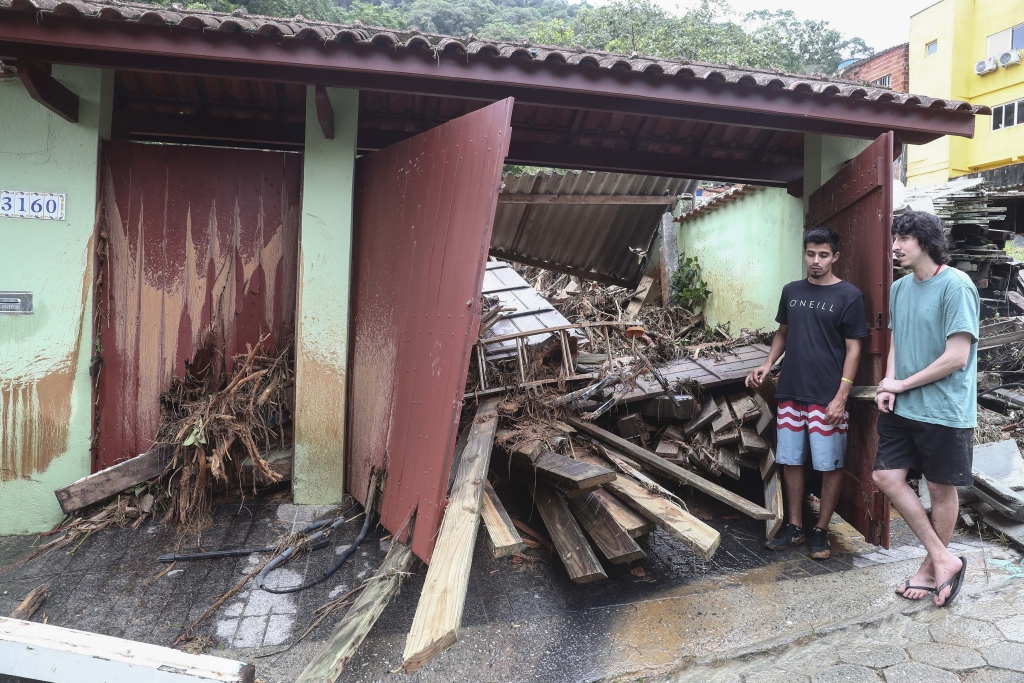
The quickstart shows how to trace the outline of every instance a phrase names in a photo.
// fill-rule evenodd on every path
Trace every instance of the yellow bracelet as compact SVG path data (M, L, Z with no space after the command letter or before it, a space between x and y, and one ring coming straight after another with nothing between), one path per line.
M841 377L841 381L843 381L853 385L854 383L853 381L845 377Z

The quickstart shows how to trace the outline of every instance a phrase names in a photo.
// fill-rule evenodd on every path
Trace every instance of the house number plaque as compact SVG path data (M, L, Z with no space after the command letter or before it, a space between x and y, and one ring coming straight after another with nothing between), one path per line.
M42 193L0 190L0 217L11 218L24 218L48 220L65 220L65 211L66 195L62 193Z

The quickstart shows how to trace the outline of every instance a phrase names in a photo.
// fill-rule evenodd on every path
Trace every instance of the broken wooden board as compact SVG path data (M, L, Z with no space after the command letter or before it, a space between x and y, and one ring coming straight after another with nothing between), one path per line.
M492 397L479 404L443 519L404 651L402 670L409 674L455 643L463 612L477 530L479 525L481 504L498 418L497 407L500 400Z
M744 425L759 420L761 416L761 410L750 396L745 392L738 392L727 397L727 400L737 420Z
M759 462L759 468L762 479L762 481L767 481L769 476L775 468L776 462L775 453L773 449L769 448L767 452L761 458Z
M647 298L654 281L653 277L643 276L637 288L630 297L625 310L625 320L633 320L642 307Z
M173 447L159 447L86 477L54 491L63 513L68 514L103 500L161 475L165 470L173 454Z
M749 455L767 453L769 446L767 442L753 430L747 427L742 427L739 431L739 441L740 445L739 450L742 455Z
M689 420L693 417L695 403L693 397L686 394L676 394L675 398L678 405L674 404L672 396L661 396L645 401L639 405L640 413L657 421L671 420L681 422Z
M719 414L712 420L711 427L712 436L716 436L731 430L736 426L737 422L726 399L722 397L716 397L714 400Z
M711 388L741 382L750 371L763 364L768 355L769 348L761 343L747 346L736 347L720 354L717 360L706 358L691 359L689 357L675 360L656 367L671 386L676 386L680 382L695 382L707 388ZM619 403L629 403L663 394L664 390L656 378L650 373L644 373L636 379L637 388L623 397Z
M534 490L534 500L557 552L564 565L571 580L576 583L589 583L597 580L606 579L607 575L561 495L551 486L542 481L538 481Z
M168 683L253 683L255 678L254 665L218 657L190 654L171 648L29 621L0 617L0 666L4 674L30 680L57 683L106 683L110 681L156 681Z
M720 415L720 409L714 399L709 396L703 400L700 413L683 427L683 433L687 436L691 436L700 431L714 420Z
M42 584L31 591L10 615L11 619L29 620L44 601L47 595L47 584Z
M488 534L492 549L492 553L495 558L500 558L520 553L526 550L526 546L493 488L489 482L485 482L481 510L481 516Z
M635 512L606 490L602 488L589 494L599 499L615 520L632 538L638 538L648 534L656 528L650 521Z
M737 480L741 477L740 463L735 449L728 446L720 446L716 448L716 464L721 473Z
M770 406L759 394L755 393L752 397L755 403L761 411L761 415L755 427L756 433L763 437L771 428L775 419Z
M711 440L713 446L717 447L729 444L734 444L739 442L739 438L740 432L738 426L732 425L725 430L719 433L713 434Z
M620 417L616 422L616 427L619 434L625 438L639 438L647 433L646 424L641 416L637 412Z
M408 546L394 542L383 562L375 574L365 582L363 590L328 638L302 672L295 683L335 683L394 595L398 593L403 578L410 572L415 558Z
M646 555L624 528L619 525L605 501L595 493L570 501L569 505L577 521L607 560L613 564L623 564L645 558Z
M645 489L628 477L621 476L605 487L637 512L688 546L705 559L711 559L719 544L721 539L719 532L690 514L674 503Z
M562 488L568 490L585 490L594 489L616 478L614 471L542 449L535 460L531 461L521 456L514 456L519 464L533 468L541 476L557 484Z
M657 455L589 423L570 418L569 423L579 431L623 451L661 474L694 488L734 508L755 519L771 519L774 515L764 508L701 477L700 476L666 461Z
M655 450L656 454L669 460L674 460L679 458L681 454L681 448L678 442L682 440L681 434L677 431L671 434L666 430L660 439Z
M874 401L877 393L877 386L855 386L851 388L848 398L853 400Z
M769 476L764 485L764 492L766 508L772 512L773 517L766 521L766 540L771 540L782 526L783 522L784 508L782 484L780 471L776 468Z

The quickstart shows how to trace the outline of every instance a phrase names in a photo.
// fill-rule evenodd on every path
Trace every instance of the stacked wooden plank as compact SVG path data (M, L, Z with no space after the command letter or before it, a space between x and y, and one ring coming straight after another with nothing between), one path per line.
M907 200L912 204L930 199L931 211L944 221L950 248L951 265L969 274L979 290L990 290L994 293L1017 289L1015 278L1017 268L1013 265L1014 259L1004 251L1005 242L1014 238L1014 231L1003 227L1007 207L995 206L989 194L990 186L979 179L967 179L908 191Z

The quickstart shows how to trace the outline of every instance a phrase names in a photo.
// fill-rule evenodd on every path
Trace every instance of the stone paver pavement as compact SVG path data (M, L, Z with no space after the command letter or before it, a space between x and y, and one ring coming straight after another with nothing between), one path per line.
M928 601L910 602L894 613L860 623L855 623L787 643L774 642L759 651L755 648L748 653L678 670L659 679L676 683L695 683L713 680L743 683L1024 683L1024 638L1024 581L1015 578L971 596L965 591L949 609L937 609Z

